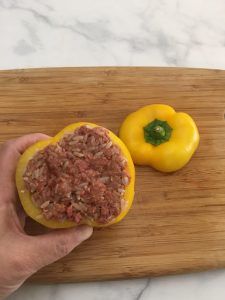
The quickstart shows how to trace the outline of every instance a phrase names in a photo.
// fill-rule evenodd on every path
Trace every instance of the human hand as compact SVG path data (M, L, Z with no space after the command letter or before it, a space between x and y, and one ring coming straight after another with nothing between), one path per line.
M7 142L1 146L0 151L0 267L0 299L2 299L10 294L20 286L30 276L41 268L57 260L66 255L82 242L90 237L93 231L91 227L85 226L81 226L74 228L62 230L56 230L46 234L38 236L30 236L25 233L23 229L25 222L25 215L18 199L17 191L15 185L15 171L18 159L28 146L40 140L48 138L48 136L41 134L30 134Z

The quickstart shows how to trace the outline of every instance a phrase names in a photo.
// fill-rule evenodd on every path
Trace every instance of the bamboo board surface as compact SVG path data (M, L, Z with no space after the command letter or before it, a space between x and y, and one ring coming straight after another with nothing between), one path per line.
M109 228L96 230L91 238L76 249L68 256L36 273L30 280L37 282L70 282L100 280L160 275L225 267L225 98L225 71L197 69L169 68L67 68L0 71L0 142L31 132L42 132L53 136L68 124L79 121L90 121L106 127L117 133L120 125L126 115L144 105L156 103L170 104L178 111L184 111L192 115L199 128L201 140L199 148L190 163L183 169L173 174L162 174L148 167L136 167L136 192L134 204L128 216L120 223ZM28 222L28 231L37 232L41 228L32 222Z

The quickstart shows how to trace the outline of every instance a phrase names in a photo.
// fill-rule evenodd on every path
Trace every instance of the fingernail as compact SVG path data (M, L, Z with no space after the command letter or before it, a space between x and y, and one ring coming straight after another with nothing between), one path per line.
M80 225L80 226L76 228L76 233L80 234L79 235L80 240L83 241L87 239L91 236L93 232L93 228L89 226L85 225Z

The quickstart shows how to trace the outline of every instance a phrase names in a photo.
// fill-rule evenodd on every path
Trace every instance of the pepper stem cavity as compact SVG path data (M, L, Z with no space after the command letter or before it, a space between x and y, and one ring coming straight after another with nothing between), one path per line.
M155 146L157 146L168 141L169 141L170 138L173 130L166 121L163 121L156 119L155 120L149 123L143 128L144 132L144 137L146 142L151 144Z

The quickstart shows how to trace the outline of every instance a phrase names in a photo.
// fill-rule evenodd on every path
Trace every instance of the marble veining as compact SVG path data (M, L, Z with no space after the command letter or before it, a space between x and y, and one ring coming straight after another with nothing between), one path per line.
M33 67L86 66L168 66L214 68L225 69L225 0L122 0L118 1L110 0L0 0L0 69L28 68ZM148 279L124 280L111 282L49 285L32 285L26 284L13 295L8 298L11 300L37 300L41 299L50 300L72 299L93 300L174 300L178 299L187 300L220 300L225 299L225 271L220 270L202 273Z
M89 300L156 300L225 300L225 287L224 283L225 279L225 271L221 270L192 274L181 275L160 277L160 278L113 281L111 282L70 284L52 285L25 285L21 288L13 295L8 298L10 300L37 300L41 299L50 300L77 300L75 299Z
M225 68L225 29L224 20L225 4L223 0L191 0L187 1L179 0L123 0L119 1L107 0L69 0L63 1L57 0L41 1L29 0L0 0L0 35L2 39L0 50L0 57L7 57L7 59L0 59L0 68L4 69L28 67L55 66L86 66L119 65L179 66L219 68Z

